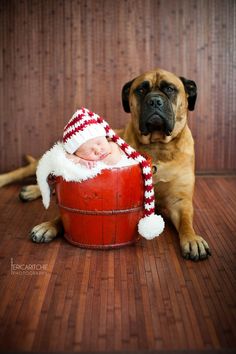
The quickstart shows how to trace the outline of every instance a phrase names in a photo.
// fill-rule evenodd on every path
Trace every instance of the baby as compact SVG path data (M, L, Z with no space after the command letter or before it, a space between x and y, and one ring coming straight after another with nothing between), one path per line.
M115 142L111 138L107 133L108 125L101 117L85 108L83 108L75 112L75 113L65 127L63 135L63 146L66 153L66 157L74 162L74 163L83 165L90 169L96 166L97 162L102 162L107 165L116 165L120 160L125 154Z
M111 141L108 141L106 137L102 136L92 138L85 142L72 154L66 154L67 158L68 158L77 164L78 163L88 168L92 168L96 166L97 162L101 161L107 165L114 165L118 163L124 154L117 144Z

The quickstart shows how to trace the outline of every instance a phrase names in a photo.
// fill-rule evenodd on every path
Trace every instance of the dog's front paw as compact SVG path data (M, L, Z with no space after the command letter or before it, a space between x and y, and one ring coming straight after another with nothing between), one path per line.
M210 249L206 241L200 236L195 235L194 237L181 239L180 247L181 245L182 256L186 259L190 259L194 261L204 260L205 259L212 254L211 253Z
M24 202L31 201L36 199L40 197L41 195L40 189L39 189L38 185L30 185L22 187L21 191L19 195L19 198Z
M31 230L30 237L33 242L42 243L50 242L51 241L58 235L58 231L59 231L56 225L52 222L48 221L49 222L44 222L36 226Z

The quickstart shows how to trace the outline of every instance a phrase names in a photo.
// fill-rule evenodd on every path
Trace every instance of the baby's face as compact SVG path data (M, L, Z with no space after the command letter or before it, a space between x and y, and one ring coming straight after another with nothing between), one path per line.
M96 138L90 139L90 140L83 144L76 150L75 155L85 160L96 161L102 160L106 158L110 153L111 155L111 146L107 140L106 137L98 137Z

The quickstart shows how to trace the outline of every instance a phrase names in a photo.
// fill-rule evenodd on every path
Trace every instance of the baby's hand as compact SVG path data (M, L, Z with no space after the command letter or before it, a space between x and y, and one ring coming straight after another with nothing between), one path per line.
M96 166L96 161L85 160L73 154L70 154L66 153L66 157L70 160L74 162L76 164L81 164L81 165L86 167L90 169Z
M85 160L81 158L80 157L79 163L84 166L90 169L96 166L97 162L96 164L96 161L89 160Z

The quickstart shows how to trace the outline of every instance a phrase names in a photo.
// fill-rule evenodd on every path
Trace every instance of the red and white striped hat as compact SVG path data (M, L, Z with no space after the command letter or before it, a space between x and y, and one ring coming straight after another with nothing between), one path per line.
M155 198L152 177L151 167L147 160L143 156L130 146L112 130L107 122L98 115L85 108L81 108L75 112L70 120L64 129L63 138L63 145L65 150L69 153L73 153L85 142L93 138L103 136L109 138L118 145L128 158L131 158L138 162L142 170L144 182L144 215L138 224L138 231L140 235L147 239L151 239L158 236L164 230L164 222L161 216L155 214Z

